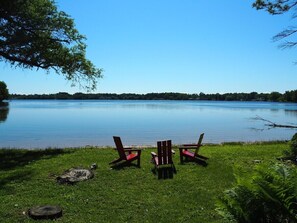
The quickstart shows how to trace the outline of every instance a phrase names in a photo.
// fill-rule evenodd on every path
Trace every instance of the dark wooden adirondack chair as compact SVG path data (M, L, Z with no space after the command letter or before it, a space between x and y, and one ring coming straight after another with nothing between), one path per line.
M172 178L173 176L173 172L176 172L174 164L172 158L172 153L174 153L173 149L172 151L171 140L167 140L165 141L158 141L157 144L157 155L155 152L151 152L152 158L152 162L153 162L155 166L155 170L157 170L158 174L158 179L163 178Z
M205 162L208 158L199 154L199 150L202 145L202 141L204 136L204 134L203 132L200 136L197 144L184 144L179 148L180 152L180 161L182 165L184 156L186 161L190 160L195 161L201 161L201 160ZM195 149L195 151L194 152L189 149Z
M137 160L137 166L140 167L140 163L141 149L136 149L129 147L124 147L122 143L121 138L117 136L113 136L114 141L119 155L119 158L109 163L110 164L114 165L120 162L123 164L127 163L128 164L135 160ZM137 153L132 153L132 152L136 152Z

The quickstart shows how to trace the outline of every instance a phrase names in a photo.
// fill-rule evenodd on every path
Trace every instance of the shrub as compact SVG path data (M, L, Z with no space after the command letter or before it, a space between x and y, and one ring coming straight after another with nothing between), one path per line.
M265 166L258 166L253 174L252 178L249 180L242 179L237 176L237 185L233 188L224 192L223 196L217 203L217 212L229 221L247 223L253 222L254 223L261 223L284 222L289 223L297 222L297 214L296 173L296 169L288 167L283 164L277 164L269 167Z
M285 151L285 155L295 157L297 157L297 133L295 133L292 138L290 142L290 149Z

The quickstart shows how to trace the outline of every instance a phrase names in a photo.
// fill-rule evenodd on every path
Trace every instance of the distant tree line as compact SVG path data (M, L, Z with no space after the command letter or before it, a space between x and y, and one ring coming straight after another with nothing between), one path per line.
M252 93L239 93L209 94L201 93L197 94L175 93L171 92L165 93L149 93L145 94L125 93L121 94L109 93L97 93L99 94L80 93L70 94L66 92L61 92L54 94L32 94L28 95L22 94L11 94L9 99L46 99L63 100L67 99L76 100L136 100L200 100L223 101L262 101L285 102L297 102L297 90L293 90L291 91L287 91L283 94L278 92L264 93L250 92Z

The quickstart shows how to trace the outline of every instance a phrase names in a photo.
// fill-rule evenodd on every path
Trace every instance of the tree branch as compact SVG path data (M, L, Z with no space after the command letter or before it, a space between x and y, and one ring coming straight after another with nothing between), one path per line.
M254 119L257 120L263 121L267 123L269 123L264 125L269 126L275 128L277 127L282 128L297 128L297 126L295 125L288 125L278 124L271 121L263 118L257 115Z

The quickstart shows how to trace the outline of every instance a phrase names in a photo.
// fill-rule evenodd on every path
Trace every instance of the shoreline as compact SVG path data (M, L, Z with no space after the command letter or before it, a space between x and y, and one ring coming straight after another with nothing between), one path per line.
M75 146L55 147L50 147L52 146L44 147L34 147L30 148L26 147L4 147L0 146L0 150L51 150L76 149L114 149L116 145L106 145L102 146L94 145L86 145L84 146ZM251 142L247 141L234 141L218 143L202 143L203 146L210 146L208 147L217 146L230 146L235 145L233 146L240 145L262 145L285 144L289 142L291 140L270 140L268 141L255 141ZM144 149L153 149L158 147L155 145L126 145L123 147L128 147ZM178 148L182 144L173 144L172 147Z

